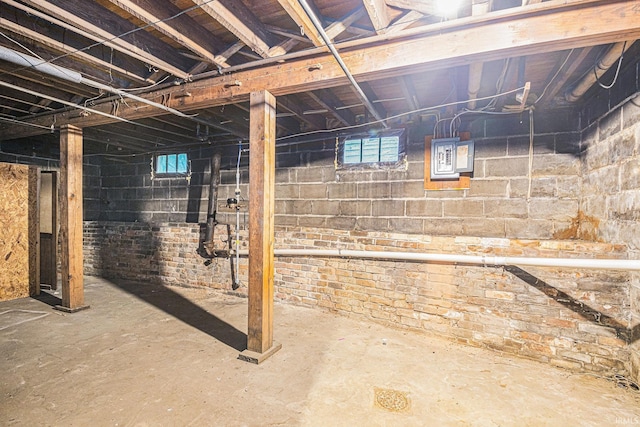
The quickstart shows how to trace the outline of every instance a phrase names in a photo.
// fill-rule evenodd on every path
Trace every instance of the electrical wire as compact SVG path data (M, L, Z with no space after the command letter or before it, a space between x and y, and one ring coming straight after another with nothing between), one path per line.
M276 138L276 141L317 134L338 132L370 126L384 121L388 121L409 115L426 111L467 103L468 99L463 101L460 101L445 103L439 105L422 108L394 115L380 120L376 120L361 124L331 129L310 131ZM524 89L524 87L520 87L515 89L494 95L478 98L475 99L481 101L484 100L491 99L517 92ZM511 112L503 114L512 114Z
M107 43L127 36L154 26L157 24L167 22L208 4L218 0L206 0L201 4L194 5L176 14L147 24L133 29L115 36L109 39L104 40L100 42L96 42L84 47L68 52L45 61L47 63L52 63L60 59L73 55L77 53L84 52L95 47L103 45ZM15 73L32 67L20 67L11 71ZM2 72L0 76L8 74L8 72Z
M596 81L601 88L607 90L613 87L617 81L621 67L621 66L626 48L627 43L626 40L623 44L622 51L620 56L615 74L613 80L610 85L605 85L600 82L600 78L598 77L596 67L597 69L597 61L593 67L593 71Z
M554 75L550 80L543 90L541 94L538 98L534 103L534 105L538 104L540 101L544 96L545 95L547 90L560 73L563 69L567 63L569 59L573 53L575 49L571 49L561 65Z

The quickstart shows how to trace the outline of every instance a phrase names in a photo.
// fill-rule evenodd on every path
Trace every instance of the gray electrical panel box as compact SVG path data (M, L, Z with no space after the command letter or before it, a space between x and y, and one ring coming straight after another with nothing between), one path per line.
M434 139L431 143L431 179L453 179L458 178L461 172L472 172L474 161L474 140L462 141L458 138L446 138L444 139Z

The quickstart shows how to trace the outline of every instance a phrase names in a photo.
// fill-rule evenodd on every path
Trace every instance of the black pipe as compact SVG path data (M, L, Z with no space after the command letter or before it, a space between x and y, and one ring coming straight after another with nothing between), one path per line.
M211 159L211 174L209 186L209 194L207 216L207 221L204 246L209 254L213 254L213 244L214 228L217 223L216 219L217 207L218 189L221 179L220 169L221 165L221 153L215 153Z

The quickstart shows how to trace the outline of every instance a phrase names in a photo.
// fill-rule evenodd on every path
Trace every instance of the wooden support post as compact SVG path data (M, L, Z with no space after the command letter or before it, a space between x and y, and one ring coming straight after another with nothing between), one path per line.
M62 298L62 305L55 308L68 312L75 312L88 308L84 303L83 280L83 162L83 146L82 129L69 125L62 125L60 132L60 230L61 254Z
M259 363L280 349L281 345L273 343L274 256L274 242L275 238L274 225L275 167L276 109L275 97L267 91L251 92L250 103L250 158L249 219L249 274L248 331L247 350L240 354L240 359L255 363Z

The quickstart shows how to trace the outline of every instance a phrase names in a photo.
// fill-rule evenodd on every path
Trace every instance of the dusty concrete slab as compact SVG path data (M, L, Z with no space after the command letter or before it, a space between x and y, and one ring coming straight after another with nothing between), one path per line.
M494 352L458 345L444 340L388 328L299 307L275 305L275 337L284 347L261 365L253 365L236 359L246 345L246 300L204 289L165 288L142 284L118 283L87 277L84 297L92 309L68 315L51 309L56 299L23 299L0 303L0 310L26 310L52 313L36 319L8 325L0 334L0 425L111 426L264 426L275 425L460 426L543 426L578 425L591 426L640 424L640 394L618 388L613 382L587 375L578 375L531 361L505 357Z

